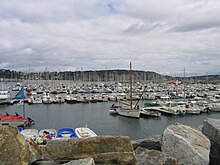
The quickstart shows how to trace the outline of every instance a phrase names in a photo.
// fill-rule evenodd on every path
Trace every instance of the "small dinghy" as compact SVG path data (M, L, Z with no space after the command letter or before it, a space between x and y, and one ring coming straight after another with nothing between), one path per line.
M39 131L39 136L42 137L43 137L45 131L49 133L49 134L52 138L53 140L56 136L57 132L55 129L43 129Z
M57 135L56 138L60 139L64 138L64 139L68 138L66 139L71 138L77 138L77 136L75 132L72 128L62 128L57 131Z
M20 133L24 135L26 139L27 138L28 140L28 138L32 138L36 143L36 141L39 135L38 134L38 130L36 129L23 129L23 131L22 129Z
M98 135L96 133L89 128L87 127L78 127L80 128L76 128L75 131L76 135L80 138L92 137L96 137Z
M37 144L43 145L47 144L48 139L49 140L51 140L55 139L57 132L55 129L43 129L39 131L39 138L37 140Z

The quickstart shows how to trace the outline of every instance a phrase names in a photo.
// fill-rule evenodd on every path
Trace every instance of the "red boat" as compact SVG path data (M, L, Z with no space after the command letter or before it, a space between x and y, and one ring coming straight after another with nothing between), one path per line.
M114 105L110 106L110 109L115 110L119 108L121 108L121 106L120 105L116 105L112 104Z
M2 121L5 120L3 121L8 120L24 120L24 121L29 119L25 118L24 118L20 116L15 116L9 115L11 116L6 116L1 118Z
M35 123L33 119L29 118L30 117L25 118L17 114L15 115L6 115L0 114L0 120L3 121L28 121L28 125L31 125Z
M0 120L6 116L7 115L0 114Z

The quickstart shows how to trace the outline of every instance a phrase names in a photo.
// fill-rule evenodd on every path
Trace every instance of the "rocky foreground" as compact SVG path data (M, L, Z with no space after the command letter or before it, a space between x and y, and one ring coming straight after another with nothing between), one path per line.
M187 165L206 165L210 164L215 165L219 164L220 160L220 120L214 119L208 119L203 122L202 132L194 128L180 124L174 124L167 127L162 135L154 136L150 138L130 141L129 137L121 136L102 136L91 138L78 139L56 140L49 141L46 145L37 145L30 139L25 139L23 135L19 133L15 127L9 126L0 126L0 164L5 165L52 164L57 165L61 164L70 165L99 165L128 164L135 165L133 164L142 165L176 165L180 164Z

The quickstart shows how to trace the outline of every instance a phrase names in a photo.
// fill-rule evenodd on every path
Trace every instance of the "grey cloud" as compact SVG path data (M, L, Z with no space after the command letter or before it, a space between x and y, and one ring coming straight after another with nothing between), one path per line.
M74 70L83 68L83 70L112 69L128 69L131 60L135 69L146 70L153 70L162 73L169 73L182 72L184 66L190 72L213 72L219 69L220 48L218 44L220 40L219 18L215 16L219 14L218 1L213 0L207 1L187 0L149 1L139 0L135 1L131 0L93 0L89 1L71 0L62 0L34 1L26 0L12 1L1 0L0 3L1 8L0 13L0 54L1 68L12 69L27 71L30 63L31 71L44 71L47 66L47 70L66 70L70 69Z
M170 31L179 32L187 32L192 31L205 30L215 28L219 28L220 26L220 18L218 17L217 17L214 19L208 18L203 20L199 20L195 21L196 20L190 20L187 22L181 25L177 25L177 26L171 29L170 30Z
M123 31L123 33L134 34L139 34L148 32L153 31L166 31L167 29L167 27L165 23L137 23L130 25L128 28Z
M101 16L106 15L112 11L109 11L109 4L112 4L107 2L102 2L101 4L99 0L92 0L84 2L85 1L77 0L73 0L75 1L69 0L62 1L58 0L46 0L48 1L42 0L35 1L25 0L21 0L10 2L6 0L2 0L0 3L1 8L0 13L0 19L4 20L5 19L19 19L23 22L33 22L37 23L44 22L59 22L59 23L72 21L75 20L90 19ZM111 6L113 10L113 5L111 5Z

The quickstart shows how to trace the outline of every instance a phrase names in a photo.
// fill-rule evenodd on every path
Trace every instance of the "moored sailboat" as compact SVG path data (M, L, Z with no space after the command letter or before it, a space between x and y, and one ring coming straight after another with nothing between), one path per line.
M130 61L130 105L128 106L121 106L121 107L116 109L117 113L122 116L128 117L139 118L140 116L140 109L136 107L138 106L136 104L133 108L132 101L132 66Z

